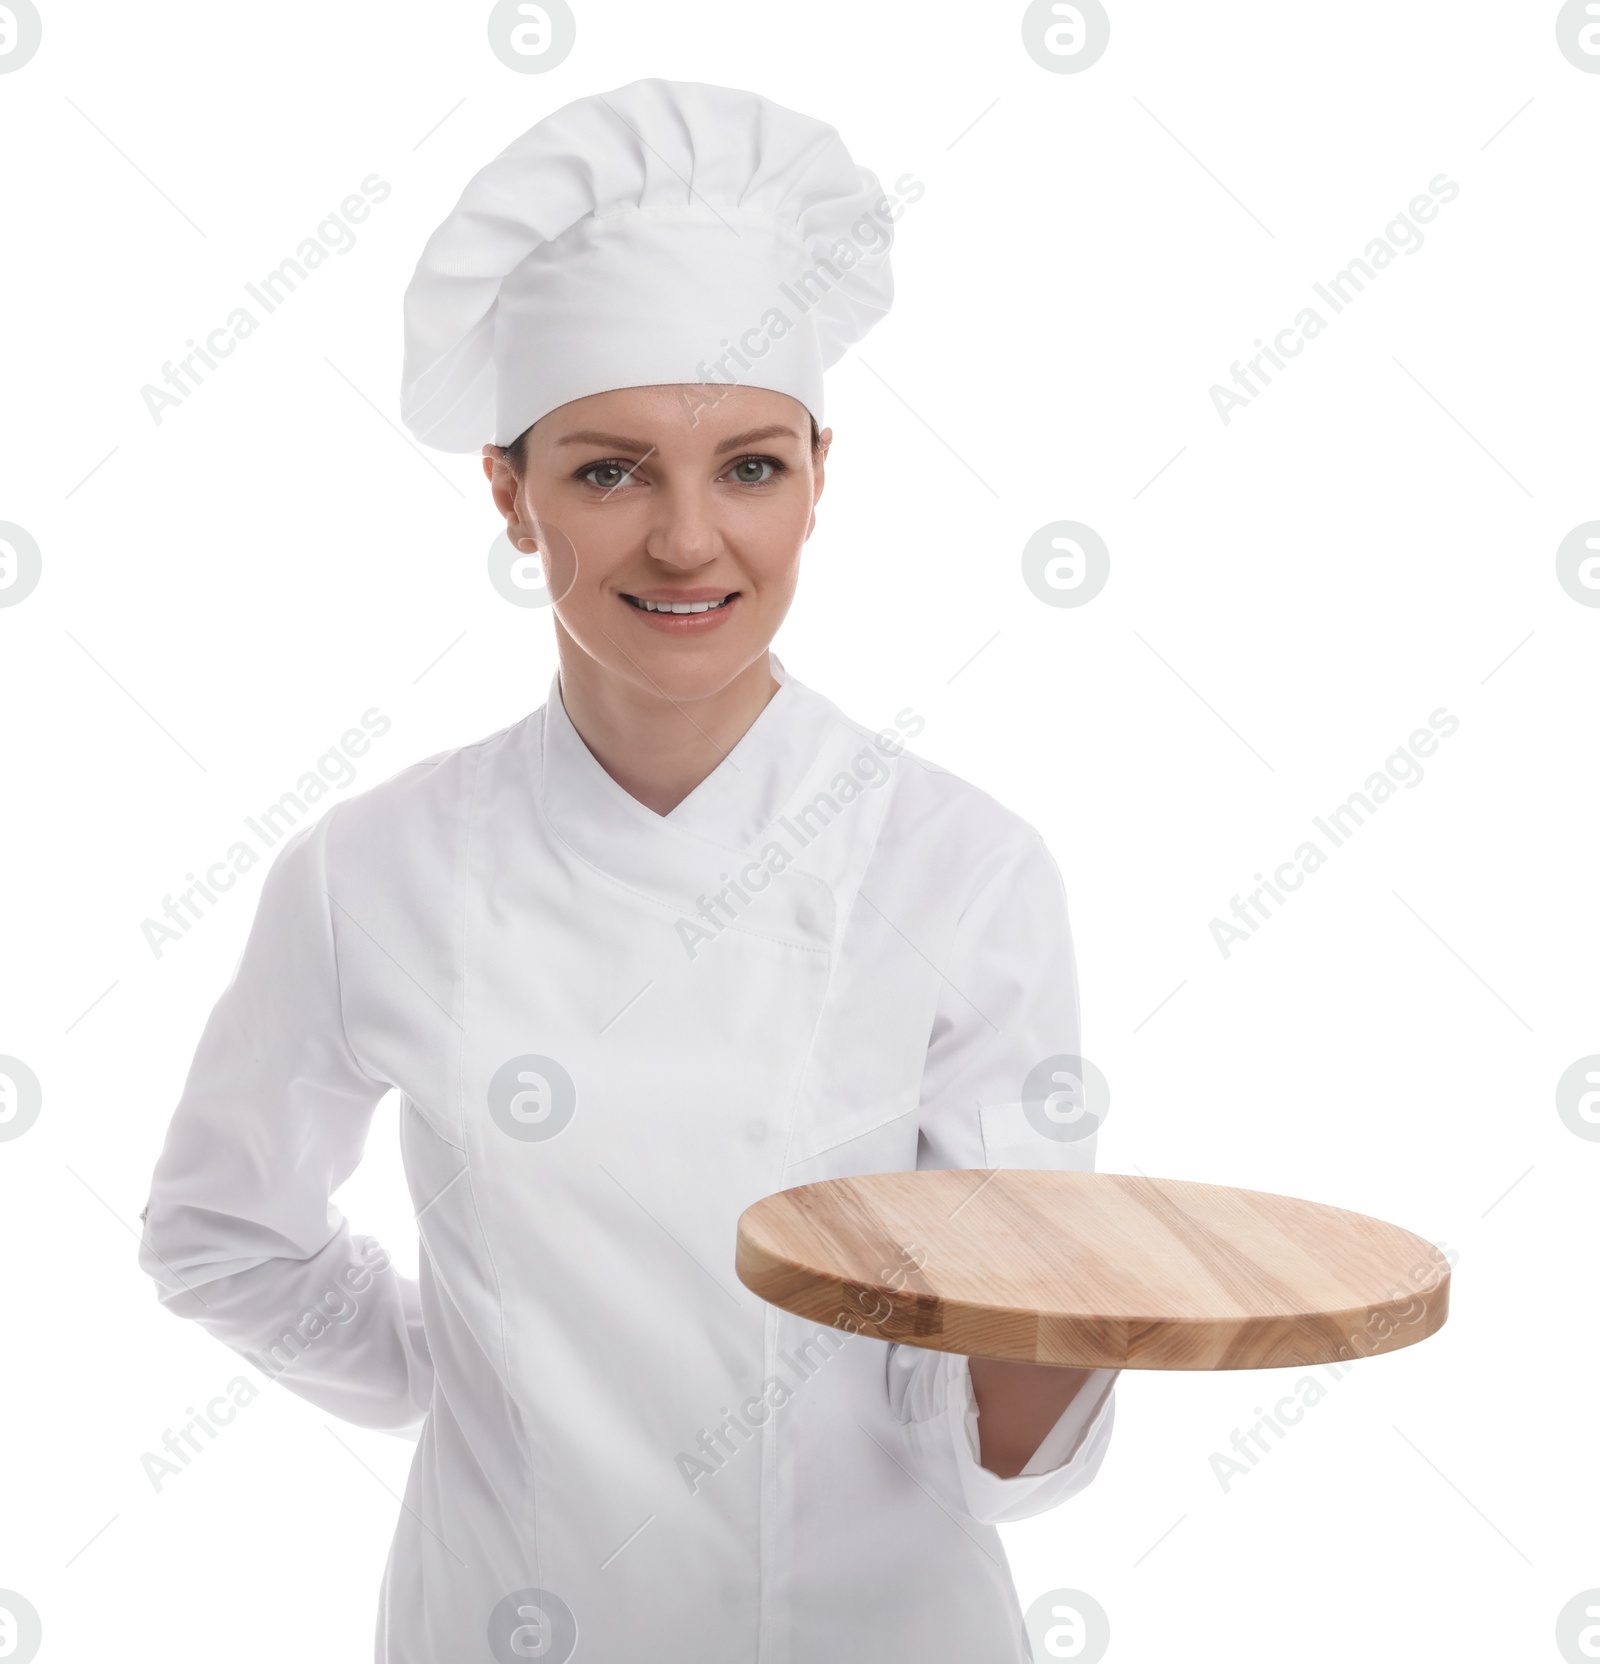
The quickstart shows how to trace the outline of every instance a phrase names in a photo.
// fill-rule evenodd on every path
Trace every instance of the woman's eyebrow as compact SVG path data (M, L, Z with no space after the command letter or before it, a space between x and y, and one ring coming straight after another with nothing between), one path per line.
M718 455L772 438L783 437L798 439L796 431L782 424L769 424L732 436L717 446L714 453Z
M591 430L582 430L565 435L555 442L559 446L578 444L589 444L612 447L623 450L644 451L652 448L643 440Z

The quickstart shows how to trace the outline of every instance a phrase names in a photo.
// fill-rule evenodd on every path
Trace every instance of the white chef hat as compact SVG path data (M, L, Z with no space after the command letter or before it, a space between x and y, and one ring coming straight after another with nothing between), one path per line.
M748 91L652 78L570 102L538 122L471 178L453 210L430 236L406 292L401 417L419 441L446 452L476 451L487 441L506 446L546 412L578 397L623 386L725 382L774 389L800 400L822 424L822 373L887 312L893 292L888 253L893 230L877 177L855 163L834 128Z

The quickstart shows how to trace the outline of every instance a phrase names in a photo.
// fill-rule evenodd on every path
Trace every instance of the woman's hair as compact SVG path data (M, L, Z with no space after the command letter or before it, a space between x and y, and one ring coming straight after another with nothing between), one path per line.
M532 430L533 423L513 440L506 448L506 455L513 472L521 479L525 466L525 448L527 439ZM814 414L808 413L811 449L814 456L820 450L821 446L820 434Z

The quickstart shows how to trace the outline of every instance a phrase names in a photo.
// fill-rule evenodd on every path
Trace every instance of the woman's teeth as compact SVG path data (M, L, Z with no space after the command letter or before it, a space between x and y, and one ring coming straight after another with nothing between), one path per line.
M700 613L721 608L733 599L732 595L724 596L721 600L713 602L673 603L644 601L625 593L624 599L637 608L650 612L662 613L685 614Z

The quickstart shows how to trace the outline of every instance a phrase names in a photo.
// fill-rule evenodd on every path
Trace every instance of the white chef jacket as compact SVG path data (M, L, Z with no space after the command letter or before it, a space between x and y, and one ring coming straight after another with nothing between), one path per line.
M140 1260L163 1301L335 1416L418 1441L379 1599L378 1664L457 1664L476 1658L663 1664L1007 1664L1030 1656L997 1524L1051 1509L1093 1479L1112 1433L1115 1370L1096 1370L1021 1474L1003 1479L979 1465L976 1407L965 1357L830 1329L762 1302L733 1273L737 1215L765 1194L821 1178L917 1168L1092 1167L1095 1141L1043 1137L1022 1112L1022 1081L1044 1057L1079 1052L1079 1003L1063 884L1037 833L983 792L859 726L772 660L778 690L724 761L667 816L656 815L611 780L570 723L555 679L546 705L482 741L435 755L332 807L277 850L236 972L207 1021L154 1173ZM403 1279L329 1200L359 1162L376 1102L398 1090L403 1160L420 1230L419 1280ZM505 1080L534 1083L507 1116Z

